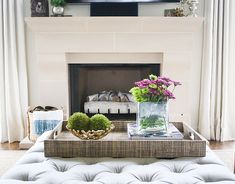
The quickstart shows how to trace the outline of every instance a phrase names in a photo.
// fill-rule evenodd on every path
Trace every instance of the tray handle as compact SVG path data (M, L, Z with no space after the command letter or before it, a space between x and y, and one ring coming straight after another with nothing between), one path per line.
M63 122L62 120L54 129L52 135L53 135L52 139L56 139L61 132L62 132Z
M205 141L207 145L209 145L209 141L197 132L187 124L183 122L184 128L185 133L188 135L191 140L201 140ZM196 138L198 137L199 139Z

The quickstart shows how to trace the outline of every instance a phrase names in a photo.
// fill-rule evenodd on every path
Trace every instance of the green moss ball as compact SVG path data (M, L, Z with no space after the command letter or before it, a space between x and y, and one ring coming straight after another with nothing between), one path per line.
M95 114L97 115L93 115L90 119L91 123L90 125L90 129L95 130L105 130L111 126L111 123L109 119L105 116L101 114Z
M85 113L77 112L75 113L71 116L69 117L68 122L67 124L68 128L76 130L81 130L88 131L90 127L90 119Z

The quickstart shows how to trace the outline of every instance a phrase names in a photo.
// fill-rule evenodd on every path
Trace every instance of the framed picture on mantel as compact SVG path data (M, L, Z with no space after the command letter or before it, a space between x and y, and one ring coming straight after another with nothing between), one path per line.
M49 5L48 0L31 0L31 16L34 17L48 17L49 15Z

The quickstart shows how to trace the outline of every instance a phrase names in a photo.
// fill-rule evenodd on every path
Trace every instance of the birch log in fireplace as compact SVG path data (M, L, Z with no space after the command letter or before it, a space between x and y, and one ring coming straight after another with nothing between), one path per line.
M87 97L87 102L84 103L84 111L87 113L95 113L114 114L133 114L137 112L137 105L133 99L132 95L130 93L126 93L119 91L115 91L109 90L111 91L103 91L101 92Z

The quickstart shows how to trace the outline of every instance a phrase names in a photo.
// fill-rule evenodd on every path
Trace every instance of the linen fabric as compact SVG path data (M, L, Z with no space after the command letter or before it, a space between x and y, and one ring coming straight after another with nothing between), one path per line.
M33 121L34 122L30 123L30 126L34 126L33 127L29 129L32 129L33 131L29 133L33 135L29 135L29 137L37 137L41 135L46 131L53 130L62 120L63 122L63 111L61 110L56 110L54 111L35 111L32 113L33 119L32 117Z
M234 52L235 48L235 15L234 11L235 7L235 2L231 0L210 0L205 2L205 13L204 36L203 58L202 63L201 90L199 116L199 132L208 139L220 141L235 140L235 125L234 121L235 117L235 110L234 106L235 98L235 87L234 82L235 74L234 70L235 66L234 62L235 56Z
M23 11L24 7L23 4L23 0L1 0L0 3L0 142L5 142L7 141L12 142L22 140L25 134L24 123L24 114L26 115L27 110L28 106L28 98L27 75L26 65L25 44L24 19Z

